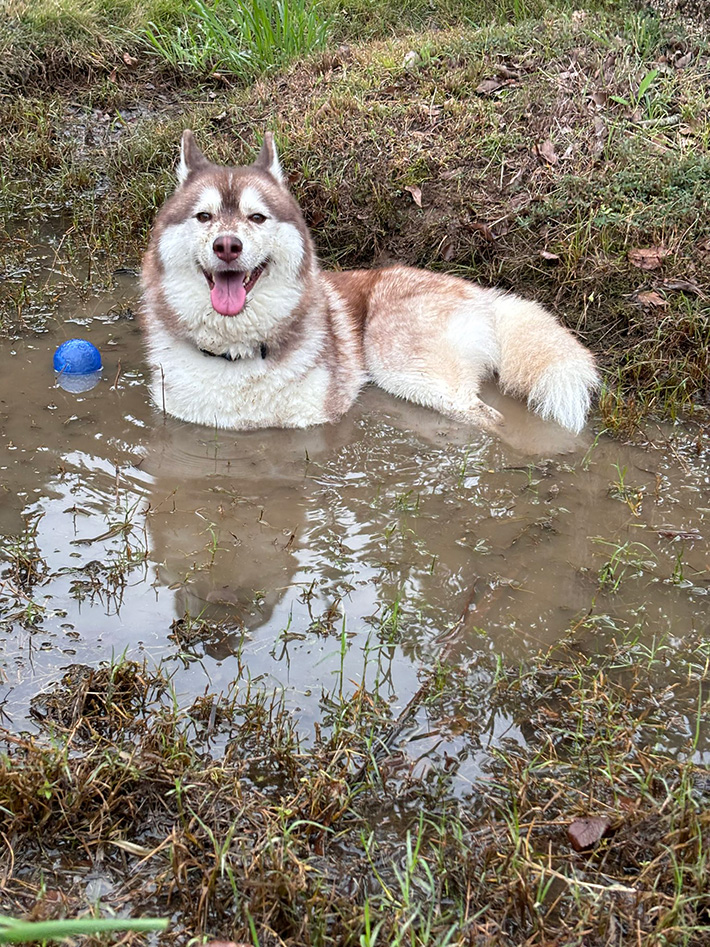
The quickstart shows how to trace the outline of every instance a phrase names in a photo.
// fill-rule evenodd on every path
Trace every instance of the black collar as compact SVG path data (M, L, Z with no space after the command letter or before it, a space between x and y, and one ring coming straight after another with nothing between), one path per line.
M215 353L205 349L200 349L200 352L205 355L212 357L218 357L223 358L231 362L241 360L244 358L240 355L232 356L229 352L221 353ZM263 341L260 345L260 355L262 360L266 359L268 352L267 344Z

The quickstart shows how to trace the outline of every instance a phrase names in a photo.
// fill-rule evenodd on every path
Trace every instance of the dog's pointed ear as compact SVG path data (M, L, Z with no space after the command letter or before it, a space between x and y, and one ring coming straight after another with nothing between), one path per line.
M207 166L209 163L202 153L197 145L194 135L191 130L185 130L182 135L180 160L177 169L177 174L179 185L184 184L190 174L194 171Z
M253 166L270 174L281 184L285 183L284 175L282 170L272 132L266 132L261 150Z

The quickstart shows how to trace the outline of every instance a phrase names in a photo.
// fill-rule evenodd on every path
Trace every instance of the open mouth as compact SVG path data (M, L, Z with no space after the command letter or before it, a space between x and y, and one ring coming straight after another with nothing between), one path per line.
M252 289L266 268L267 261L250 271L230 270L216 270L211 274L203 269L202 271L210 288L211 303L215 311L225 316L234 316L242 311L246 303L247 295Z

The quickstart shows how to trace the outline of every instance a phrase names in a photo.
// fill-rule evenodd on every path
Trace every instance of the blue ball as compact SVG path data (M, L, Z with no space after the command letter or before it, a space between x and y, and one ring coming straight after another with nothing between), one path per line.
M54 369L62 374L83 375L98 371L103 366L99 350L89 341L82 339L70 339L61 344L54 353L53 362Z

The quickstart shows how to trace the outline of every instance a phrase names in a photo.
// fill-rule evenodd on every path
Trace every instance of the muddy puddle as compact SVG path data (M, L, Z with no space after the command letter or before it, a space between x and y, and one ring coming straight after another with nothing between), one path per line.
M5 726L17 731L34 729L32 701L74 664L98 665L128 657L168 668L178 701L190 704L199 693L225 691L241 669L259 686L283 692L306 737L322 716L321 696L338 688L353 692L363 681L391 702L394 716L413 697L422 673L441 661L465 664L486 679L500 663L515 664L574 629L575 646L588 653L609 645L608 629L631 630L650 646L663 637L677 642L706 628L710 579L707 537L710 499L707 443L694 431L652 427L646 445L629 446L590 430L577 439L529 415L522 405L490 389L485 396L508 418L504 440L458 425L370 388L340 425L304 432L225 433L177 422L149 405L139 329L131 314L137 304L137 280L125 274L114 292L72 309L66 300L53 332L1 345L4 370L0 376L0 520L5 560L0 587L0 705ZM70 393L57 386L51 355L60 342L75 335L89 338L102 352L105 370L97 387L85 393ZM420 762L456 750L456 736L421 713L405 734ZM488 744L505 737L523 742L524 736L504 714L490 714ZM478 762L471 758L459 776L472 780Z

